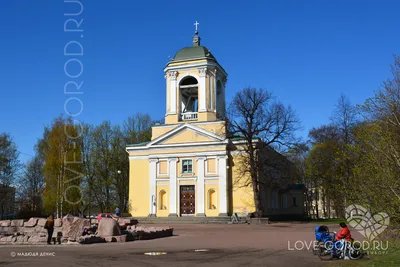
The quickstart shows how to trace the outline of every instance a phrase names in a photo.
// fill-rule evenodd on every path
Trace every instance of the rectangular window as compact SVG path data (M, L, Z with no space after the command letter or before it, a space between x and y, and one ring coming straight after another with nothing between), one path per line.
M293 207L297 207L296 198L297 197L293 197Z
M193 171L193 167L192 160L190 159L185 159L187 160L182 160L182 173L192 173Z

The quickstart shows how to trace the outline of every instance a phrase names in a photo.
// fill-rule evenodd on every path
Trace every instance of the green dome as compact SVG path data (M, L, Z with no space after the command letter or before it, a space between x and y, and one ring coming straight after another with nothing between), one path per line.
M190 47L187 47L183 48L177 52L173 60L174 61L179 61L192 59L205 58L215 59L213 55L211 53L206 47L202 46L194 46Z

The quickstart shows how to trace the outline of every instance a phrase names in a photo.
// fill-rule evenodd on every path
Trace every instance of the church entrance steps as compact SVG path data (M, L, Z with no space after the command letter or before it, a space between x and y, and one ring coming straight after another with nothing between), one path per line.
M138 222L142 224L153 224L151 223L158 224L212 224L228 224L231 220L232 219L228 216L216 217L201 217L187 216L184 216L180 217L137 217Z

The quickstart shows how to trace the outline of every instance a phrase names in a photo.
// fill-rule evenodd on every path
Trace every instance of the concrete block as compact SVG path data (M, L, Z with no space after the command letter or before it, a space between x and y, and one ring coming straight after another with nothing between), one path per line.
M37 223L37 227L38 226L44 227L45 223L46 223L47 219L43 218L39 218Z
M4 227L8 227L11 226L11 221L9 220L4 220L0 221L0 226Z
M37 225L39 218L31 218L26 222L24 223L24 227L35 227Z
M54 220L54 227L62 227L62 219L60 218L58 218Z
M22 220L11 220L11 226L16 227L22 227L24 224L24 220L20 219Z

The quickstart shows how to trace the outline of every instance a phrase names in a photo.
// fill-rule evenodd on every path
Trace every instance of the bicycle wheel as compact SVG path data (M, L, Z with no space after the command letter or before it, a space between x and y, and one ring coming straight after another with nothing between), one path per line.
M352 260L356 260L361 258L363 254L361 252L359 249L356 249L352 247L350 247L347 251L347 256Z
M329 250L324 246L320 246L318 251L317 253L320 259L323 260L328 260L332 259L332 255L331 250Z
M312 249L313 255L317 255L319 250L319 248L321 245L321 244L319 241L315 246L314 245Z

